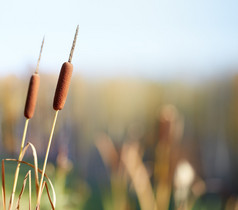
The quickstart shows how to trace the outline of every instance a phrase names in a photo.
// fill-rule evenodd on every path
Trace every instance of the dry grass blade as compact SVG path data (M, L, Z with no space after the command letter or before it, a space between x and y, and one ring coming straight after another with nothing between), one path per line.
M55 210L55 206L52 201L50 195L48 187L46 181L43 182L42 190L40 194L41 197L42 194L45 186L46 188L46 189L48 197L49 200L52 208L52 210ZM37 210L39 207L40 206L37 206Z
M53 202L52 200L49 193L49 190L47 190L47 192L51 205L52 203L54 208L52 209L55 209L56 203L56 194L52 183L50 179L46 176L45 176L47 179L51 187L53 198ZM46 189L48 189L48 187L46 184Z
M20 165L18 162L17 167L15 173L14 179L12 192L9 203L9 210L12 210L12 205L14 201L15 193L16 188L19 174L20 169ZM25 142L26 135L28 126L29 119L26 119L25 123L24 130L22 138L21 149L20 147L19 159L21 156L22 152Z
M19 210L20 208L20 201L22 196L25 189L26 184L28 176L30 177L31 175L31 171L29 170L26 175L23 181L23 184L18 198L17 205L16 209Z
M35 168L34 166L35 172L35 181L36 189L36 193L38 193L39 184L38 171L38 166L37 153L35 148L33 144L29 143L27 143L27 144L24 148L22 152L22 154L19 159L19 162L21 162L29 146L31 147L33 154L34 162Z
M55 210L55 207L53 206L55 206L52 201L50 195L48 187L46 181L45 183L46 190L47 192L48 198L50 202L52 209Z
M31 210L31 170L29 170L29 210Z
M56 193L55 193L53 185L51 181L46 175L45 173L45 177L47 178L52 190L53 198L53 202L50 196L49 189L47 184L45 180L44 182L45 184L48 197L49 200L53 210L55 209L56 203ZM42 191L40 195L41 196L43 192L44 187L43 185Z
M6 210L6 202L5 187L5 171L4 160L2 160L2 195L3 205L3 209Z
M56 203L56 194L52 183L48 176L44 173L44 177L46 178L50 185L51 186L52 194L53 199L51 199L54 207L55 209ZM19 162L19 163L27 165L36 170L36 167L33 165L25 161L20 161L16 159L5 159L3 160L8 161ZM37 170L41 175L42 173L42 169L41 171L38 167Z
M19 159L20 160L12 159L4 159L7 161L15 161L19 163L23 163L33 168L34 168L35 172L35 182L36 190L36 194L38 197L39 187L39 182L38 173L39 171L42 175L42 171L38 169L38 165L37 154L36 150L33 144L29 143L27 143L27 144L22 151L21 155ZM28 163L22 160L26 152L30 145L30 147L31 147L34 159L34 165ZM56 200L55 192L53 186L53 185L47 176L46 177L44 173L44 175L48 180L51 186L53 194L53 202L55 206ZM10 199L9 207L13 206L12 205L12 199Z

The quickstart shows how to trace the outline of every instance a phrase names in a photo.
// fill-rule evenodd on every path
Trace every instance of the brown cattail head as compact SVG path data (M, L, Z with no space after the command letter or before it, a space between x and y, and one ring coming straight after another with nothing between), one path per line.
M71 63L67 62L65 62L62 66L59 77L56 89L54 98L53 107L56 110L62 110L64 106L67 96L69 88L71 78L73 70L73 66Z
M33 117L35 109L37 98L40 82L40 76L38 74L34 73L31 77L29 85L28 90L26 101L25 107L24 116L29 119Z

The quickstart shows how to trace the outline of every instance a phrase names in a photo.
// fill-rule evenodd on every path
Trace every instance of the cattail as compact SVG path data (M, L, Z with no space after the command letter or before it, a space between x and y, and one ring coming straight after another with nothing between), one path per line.
M43 38L40 51L35 72L31 77L29 84L28 90L25 107L24 114L24 115L27 119L31 119L33 117L35 109L37 98L40 82L40 78L38 73L39 65L41 58L41 56L44 44L45 37L43 37Z
M42 172L41 178L39 186L38 193L36 209L40 209L40 203L42 191L43 181L47 162L50 148L54 131L55 126L57 119L57 117L59 110L62 110L66 101L67 96L69 88L71 78L73 69L73 65L71 63L74 50L78 33L79 26L77 26L74 38L69 57L68 62L65 62L62 66L59 77L56 89L54 98L53 107L56 110L54 120L51 131L48 144L44 162Z
M73 66L71 63L74 50L78 33L79 26L77 26L73 42L70 53L69 57L68 62L66 62L62 65L55 93L53 105L54 110L59 111L57 110L62 110L66 101L67 96L71 79L72 74L73 70Z
M21 157L25 142L29 119L30 119L33 117L35 109L37 98L40 82L40 77L38 73L39 65L43 48L45 38L43 36L40 52L37 63L37 66L34 74L31 76L29 85L28 90L25 107L24 114L25 118L26 117L24 130L22 138L21 146L19 156L19 160ZM20 169L20 162L19 162L16 169L15 174L13 186L13 188L9 203L9 210L12 210L13 206L14 198Z
M35 109L37 98L40 82L40 78L39 74L34 73L31 77L28 90L26 101L24 113L24 115L27 119L31 119L33 117Z
M73 70L73 66L71 63L67 62L65 62L62 66L59 77L56 89L54 98L53 107L56 110L62 110L66 101L67 96L69 88L71 78Z

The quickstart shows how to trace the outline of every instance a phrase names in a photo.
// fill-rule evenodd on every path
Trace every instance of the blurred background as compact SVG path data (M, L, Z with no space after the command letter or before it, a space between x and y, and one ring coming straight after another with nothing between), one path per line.
M0 11L0 24L1 28L0 45L0 154L2 158L18 158L25 119L23 113L29 80L36 67L42 39L45 34L45 43L39 70L41 82L35 115L30 121L26 140L35 144L41 168L43 162L54 114L52 104L58 76L61 66L68 58L76 27L79 24L79 34L72 62L74 70L68 97L64 108L59 114L51 149L46 173L52 180L57 194L57 209L114 210L147 210L188 209L230 210L238 209L238 154L238 45L237 12L238 2L233 0L221 1L156 0L86 1L27 1L14 1L1 2ZM6 162L7 183L6 187L9 195L12 185L16 164ZM50 203L44 198L41 209L50 209ZM20 176L21 181L29 168L22 166ZM34 162L30 151L26 157L27 161ZM23 203L27 201L27 189Z

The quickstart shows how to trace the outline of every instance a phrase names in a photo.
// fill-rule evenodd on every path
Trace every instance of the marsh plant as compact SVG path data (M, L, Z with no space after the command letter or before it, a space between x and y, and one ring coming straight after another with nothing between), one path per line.
M32 188L33 190L32 181L32 169L34 172L35 191L36 202L35 206L36 210L40 209L42 195L45 188L47 195L48 199L52 209L55 209L56 203L56 194L53 185L51 181L45 172L49 153L57 118L59 111L62 110L65 104L70 84L72 74L73 70L73 66L71 63L74 50L78 33L78 25L77 27L69 57L68 62L66 62L62 65L55 93L53 104L53 109L55 110L55 114L46 152L45 157L44 164L42 170L38 168L37 150L33 144L29 142L25 145L25 141L29 122L32 117L34 116L37 99L38 91L40 86L39 65L43 48L44 42L44 37L43 39L39 56L35 72L30 79L26 101L25 106L24 114L25 118L25 122L19 155L18 159L7 158L2 160L2 201L3 209L6 210L8 207L8 210L16 209L20 209L20 202L28 181L29 195L28 199L29 203L29 210L32 209ZM17 163L10 199L8 205L6 199L6 188L5 165L5 161L7 162L12 161ZM20 168L23 165L30 168L27 172L24 178L20 192L17 199L15 204L15 197L18 181L19 173L21 173ZM34 164L28 163L30 162L23 161L26 151L31 147L33 158ZM42 176L39 180L39 173Z

